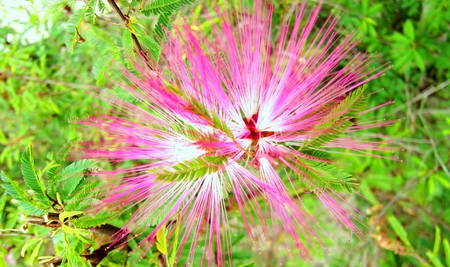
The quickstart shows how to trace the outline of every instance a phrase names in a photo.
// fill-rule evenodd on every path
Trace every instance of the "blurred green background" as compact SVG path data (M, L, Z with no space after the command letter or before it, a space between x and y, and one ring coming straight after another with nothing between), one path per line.
M358 50L376 54L381 58L374 65L390 62L393 66L384 76L369 83L369 91L383 90L371 96L370 105L375 106L391 100L396 102L372 114L377 119L403 119L397 124L381 129L374 129L363 134L375 137L389 137L399 149L396 153L400 161L346 156L338 157L336 162L360 181L361 192L344 197L363 213L361 228L367 235L361 240L328 226L329 215L320 208L311 211L333 240L327 253L316 255L312 262L303 262L271 251L273 246L267 246L261 255L256 256L248 250L248 239L236 243L236 266L372 266L450 266L450 156L450 0L332 0L324 1L320 16L324 19L332 12L341 17L341 25L345 28L356 29L363 38ZM0 7L0 40L0 168L15 180L21 180L19 157L29 143L33 143L36 166L44 167L47 153L57 151L70 140L80 136L79 130L68 121L94 113L101 103L85 91L114 87L103 74L109 72L108 63L111 58L121 62L120 56L131 44L130 34L113 10L101 1L85 1L96 4L81 15L79 10L85 10L73 0L68 7L61 1L45 1L46 6L53 6L50 10L39 2L27 1L19 2L2 0ZM21 245L34 232L24 233L4 230L0 234L2 245L1 255L18 266L30 266L17 255ZM214 15L204 18L200 10L214 10L215 0L201 1L180 1L182 16L189 20L202 20L201 28L206 31L217 21ZM135 32L144 29L151 32L157 18L138 12L148 1L117 1L124 12L137 19ZM2 213L0 229L19 229L22 222L9 197L3 195L0 202ZM292 1L275 1L275 21L289 11ZM306 196L304 200L311 207L319 206L315 197ZM141 40L145 47L152 47L154 39ZM103 266L115 266L112 259ZM42 248L39 255L46 255Z

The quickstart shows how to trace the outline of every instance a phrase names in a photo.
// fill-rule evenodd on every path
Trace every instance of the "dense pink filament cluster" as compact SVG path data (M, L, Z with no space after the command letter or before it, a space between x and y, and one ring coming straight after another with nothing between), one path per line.
M370 80L380 76L383 69L368 70L369 55L355 51L358 41L352 33L342 36L336 30L337 20L330 16L321 28L316 26L320 5L309 10L302 4L280 25L272 25L273 8L258 0L254 0L252 10L219 13L220 21L208 38L185 23L175 28L163 51L161 68L155 71L136 63L140 78L126 70L122 70L129 83L122 85L123 89L138 101L134 105L110 95L101 95L104 99L120 110L113 114L87 119L80 123L100 129L102 140L101 147L84 149L85 157L115 160L139 160L132 168L100 173L105 177L122 177L120 184L110 184L100 207L114 207L124 210L139 205L131 220L123 229L123 235L139 226L151 226L155 229L141 241L155 243L157 232L167 227L169 239L179 238L178 257L190 240L190 254L188 262L192 262L197 245L201 242L203 249L202 265L223 265L230 252L230 236L228 231L235 226L229 220L229 209L237 209L249 234L256 242L257 228L264 233L288 234L303 258L309 256L307 247L321 244L313 219L289 189L293 179L302 179L304 183L310 183L306 173L300 169L301 158L316 159L296 149L307 140L321 132L311 130L322 122L331 109L351 92ZM219 163L208 163L213 170L200 177L190 179L186 168L186 178L167 181L161 178L161 173L176 173L175 165L196 160L205 161L207 156L223 158ZM348 210L342 208L336 199L341 199L333 190L319 189L315 193L340 225L355 233L359 233ZM389 149L380 142L357 140L350 137L341 137L325 144L321 149L344 148L356 151ZM390 122L372 124L359 123L348 128L353 131L386 125ZM177 227L180 233L175 236ZM281 174L288 177L283 180Z

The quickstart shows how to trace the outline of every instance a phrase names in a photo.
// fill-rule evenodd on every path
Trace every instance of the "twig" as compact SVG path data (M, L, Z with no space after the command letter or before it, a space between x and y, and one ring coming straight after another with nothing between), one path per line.
M438 85L439 86L432 87L424 92L412 98L411 100L404 104L399 106L391 111L391 112L388 113L394 114L402 110L403 110L404 107L423 99L425 99L429 96L445 88L450 85L450 80L448 80L444 82Z
M40 82L40 83L56 85L60 85L75 89L90 89L94 90L99 89L99 87L91 85L86 85L67 82L49 79L41 79L31 76L19 74L8 72L3 72L6 78L18 78L30 81Z
M114 0L108 0L108 2L113 8L119 16L125 25L126 26L128 26L129 20L128 16L125 16L117 5ZM137 50L137 53L143 56L145 56L145 53L140 44L135 34L131 32L131 36L134 44Z
M425 100L421 102L421 104L418 115L422 122L427 135L428 135L436 158L437 160L437 164L439 164L446 174L450 177L450 172L446 166L446 165L440 156L438 151L436 142L431 134L431 131L423 115L422 111L424 110L425 104L427 101L427 97Z
M112 237L121 229L109 224L105 224L100 226L88 228L86 228L96 236L102 236L107 237L108 243L104 244L100 244L99 243L100 247L90 253L86 254L80 254L80 256L85 258L94 267L98 265L108 254L110 252L122 246L126 251L129 251L129 247L127 242L127 235L123 237L120 241L116 242L112 241ZM25 218L26 222L24 225L30 224L33 225L38 225L55 229L60 228L63 224L68 225L68 222L64 222L59 220L59 213L50 212L41 217L37 216L28 216ZM55 256L51 261L55 267L60 265L63 259ZM0 228L0 236L5 236L1 232L6 231L23 233L22 230L13 229L9 229L1 230ZM51 232L41 239L47 238L52 232ZM75 218L75 216L70 218ZM98 242L100 240L95 240Z
M443 170L447 175L449 178L450 176L450 172L446 166L446 164L443 160L439 154L437 147L437 145L434 139L431 135L431 132L425 119L421 113L419 113L419 117L421 120L424 126L424 128L430 138L431 145L437 161Z

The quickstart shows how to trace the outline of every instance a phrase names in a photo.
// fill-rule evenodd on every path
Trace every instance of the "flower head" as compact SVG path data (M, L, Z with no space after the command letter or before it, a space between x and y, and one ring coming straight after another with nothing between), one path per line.
M168 239L177 240L171 248L179 256L186 245L190 246L190 257L188 261L192 262L197 244L203 246L203 263L222 265L231 247L229 230L236 226L229 219L229 210L237 210L249 234L257 242L259 233L287 234L303 257L309 257L308 246L321 244L314 220L304 209L297 194L299 187L314 192L339 224L353 233L360 233L353 222L349 211L338 204L340 190L354 191L353 179L330 164L330 148L348 149L356 152L391 149L382 142L353 139L348 132L385 125L391 122L374 123L355 120L366 111L367 96L363 84L381 75L385 67L369 71L367 67L372 61L366 53L357 52L355 48L359 41L353 33L343 35L336 31L337 18L328 17L321 28L316 28L320 4L309 11L304 3L297 6L293 14L286 17L281 25L272 25L273 8L258 0L254 0L251 9L237 12L219 11L220 23L214 27L211 36L205 36L185 23L175 27L163 51L160 70L151 70L144 64L135 63L139 76L122 69L128 83L122 85L124 90L136 99L135 103L126 102L111 95L102 97L120 110L113 114L87 119L80 123L102 130L102 147L84 149L85 157L115 160L136 160L134 167L101 173L104 175L123 175L120 183L109 186L101 207L129 207L140 205L122 232L135 231L136 226L154 227L142 242L156 242L158 233L165 232Z

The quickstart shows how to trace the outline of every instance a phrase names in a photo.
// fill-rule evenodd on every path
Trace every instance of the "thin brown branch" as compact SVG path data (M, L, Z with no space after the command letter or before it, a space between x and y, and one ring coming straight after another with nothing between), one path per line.
M446 88L450 85L450 80L448 80L436 86L433 86L428 89L420 94L419 94L408 101L404 104L400 105L388 113L393 114L394 114L400 111L401 111L407 106L419 101L427 98L431 95L437 92Z
M129 17L123 14L123 13L115 2L114 0L108 0L108 3L112 6L115 11L119 16L125 25L127 27L128 27L129 19ZM137 51L137 53L143 56L145 56L145 53L136 36L134 33L131 33L131 35L132 39Z
M71 88L76 89L91 89L93 90L100 89L99 87L91 85L72 83L63 81L48 79L42 79L35 77L27 75L18 74L10 72L0 72L0 77L3 77L5 81L8 78L17 78L30 81L38 82L42 84L60 85Z

